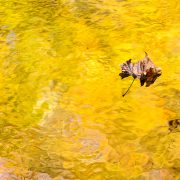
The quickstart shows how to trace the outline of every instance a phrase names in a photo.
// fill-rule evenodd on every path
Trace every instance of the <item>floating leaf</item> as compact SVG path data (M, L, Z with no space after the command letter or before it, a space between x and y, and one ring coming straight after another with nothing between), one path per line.
M180 119L173 119L175 120L171 120L167 123L169 124L169 128L170 132L171 132L179 127L180 123Z
M150 58L149 58L147 53L145 51L145 58L141 60L136 63L132 63L130 59L121 65L122 72L118 75L120 75L122 79L128 77L128 76L132 76L134 78L133 81L130 86L126 92L123 96L128 92L133 83L136 78L140 79L141 86L143 86L146 82L146 87L148 87L155 82L155 81L161 74L161 68L156 67Z

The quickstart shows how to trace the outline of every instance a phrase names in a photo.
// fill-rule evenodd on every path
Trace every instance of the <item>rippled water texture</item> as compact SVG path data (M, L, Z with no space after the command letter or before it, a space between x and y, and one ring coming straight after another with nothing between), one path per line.
M0 179L38 179L47 180L52 179L61 180L164 180L179 179L180 163L180 156L179 129L169 132L168 121L180 118L180 7L179 0L61 0L0 0ZM154 84L149 87L141 87L137 79L129 92L123 99L122 95L132 81L131 77L122 80L119 76L120 70L119 64L131 58L135 62L143 58L145 50L157 66L162 68L162 76L158 78Z

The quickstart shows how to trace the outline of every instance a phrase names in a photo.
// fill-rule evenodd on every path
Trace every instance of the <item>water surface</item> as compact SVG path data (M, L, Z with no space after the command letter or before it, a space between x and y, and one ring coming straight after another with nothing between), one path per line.
M178 173L180 165L180 153L179 134L178 129L170 133L168 129L168 120L180 118L180 41L179 37L180 31L180 1L156 0L31 0L18 1L14 0L0 1L0 125L0 179L18 179L22 178L31 179L39 178L60 180L67 179L95 180L158 179L176 179L180 178ZM134 62L144 57L145 50L157 66L162 68L163 73L151 87L141 87L137 79L130 92L123 98L122 94L126 91L133 78L121 79L118 75L120 71L119 64L131 58Z

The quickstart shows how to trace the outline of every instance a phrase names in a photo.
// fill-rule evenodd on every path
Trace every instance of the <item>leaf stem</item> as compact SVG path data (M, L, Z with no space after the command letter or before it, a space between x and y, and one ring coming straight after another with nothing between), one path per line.
M122 95L123 97L127 94L134 82L136 78L133 78L133 80L126 92Z

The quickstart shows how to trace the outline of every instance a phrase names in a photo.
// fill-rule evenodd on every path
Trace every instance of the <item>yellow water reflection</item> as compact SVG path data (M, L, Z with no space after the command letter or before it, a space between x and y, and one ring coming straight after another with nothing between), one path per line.
M42 178L47 179L74 179L91 180L112 179L117 180L122 179L164 179L178 179L180 149L178 129L170 133L168 129L168 120L180 118L180 41L179 37L180 29L180 6L179 1L155 0L73 0L25 0L21 2L14 0L0 1L0 109L0 176L8 179L24 177L28 179ZM151 87L140 87L140 83L136 80L130 92L123 99L122 94L126 91L133 78L120 79L119 75L120 69L119 65L132 57L134 62L143 58L145 50L157 66L162 68L162 74Z

